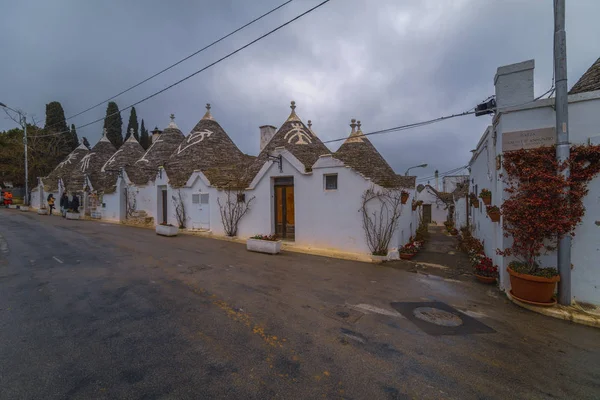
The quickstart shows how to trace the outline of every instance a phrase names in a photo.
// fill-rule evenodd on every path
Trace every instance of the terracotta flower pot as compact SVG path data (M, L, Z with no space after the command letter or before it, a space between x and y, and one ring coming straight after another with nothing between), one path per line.
M403 260L410 260L417 254L415 253L400 253L400 258Z
M401 196L401 202L402 204L406 204L409 198L409 194L407 193L402 193Z
M416 211L417 210L417 206L415 205L413 205L412 208L413 211Z
M511 294L519 300L528 303L542 305L551 305L555 303L552 299L554 294L557 282L561 280L559 275L549 278L522 274L514 271L510 268L506 268L510 276L511 288Z
M496 277L491 277L483 276L475 274L476 279L481 282L487 284L491 284L495 283L496 279Z
M482 200L485 205L491 205L491 196L485 196L487 197L482 197Z
M473 207L475 208L479 208L479 202L475 200L472 200L471 202Z
M489 214L488 215L492 221L493 222L499 222L500 220L500 216L501 216L500 212L496 211L491 211L487 213Z

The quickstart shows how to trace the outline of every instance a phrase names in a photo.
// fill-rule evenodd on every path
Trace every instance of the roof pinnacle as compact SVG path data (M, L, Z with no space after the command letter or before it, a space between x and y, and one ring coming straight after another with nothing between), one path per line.
M202 119L208 119L212 120L213 118L210 111L211 107L210 103L207 103L206 106L206 110L207 110L205 114Z

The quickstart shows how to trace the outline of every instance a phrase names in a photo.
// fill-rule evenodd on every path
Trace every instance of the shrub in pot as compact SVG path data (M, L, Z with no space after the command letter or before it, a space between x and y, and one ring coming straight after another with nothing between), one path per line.
M409 198L409 192L404 190L402 190L401 195L401 204L406 204Z
M487 189L482 189L479 196L482 200L485 205L490 205L491 203L492 196L491 191L490 191Z
M510 276L511 288L511 294L519 300L530 303L544 305L551 305L555 303L552 299L555 291L557 282L561 280L556 268L540 268L537 263L529 264L524 262L514 261L509 264L507 270Z
M493 223L494 222L499 222L500 220L501 213L500 212L500 208L496 206L486 206L488 216L489 216Z
M474 266L475 271L474 272L475 277L481 282L486 283L493 283L496 281L498 273L498 268L493 263L492 258L486 257L484 253L480 253L474 258L477 260Z
M247 250L250 251L265 253L270 254L278 254L281 250L281 240L275 235L266 235L258 234L253 236L247 240Z

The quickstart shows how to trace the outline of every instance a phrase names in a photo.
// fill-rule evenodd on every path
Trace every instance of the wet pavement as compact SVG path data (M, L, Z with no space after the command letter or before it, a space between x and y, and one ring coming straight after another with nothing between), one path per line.
M192 236L160 237L150 230L90 221L68 221L61 218L1 209L0 214L0 399L124 398L129 399L303 399L322 398L363 399L448 399L564 398L591 399L600 397L600 330L545 317L520 308L507 301L494 287L411 273L386 266L291 253L272 256L247 252L241 244Z

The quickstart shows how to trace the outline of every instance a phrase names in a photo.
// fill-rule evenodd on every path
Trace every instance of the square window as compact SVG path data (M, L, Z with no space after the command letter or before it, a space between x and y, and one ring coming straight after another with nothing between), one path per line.
M324 175L325 179L325 190L337 190L338 188L338 182L337 178L338 178L337 174L332 174L328 175Z
M199 204L200 202L200 194L192 194L192 204Z
M245 203L245 193L238 193L237 196L237 202L240 203Z
M203 193L201 194L200 195L200 204L208 204L209 202L209 194L207 193Z

